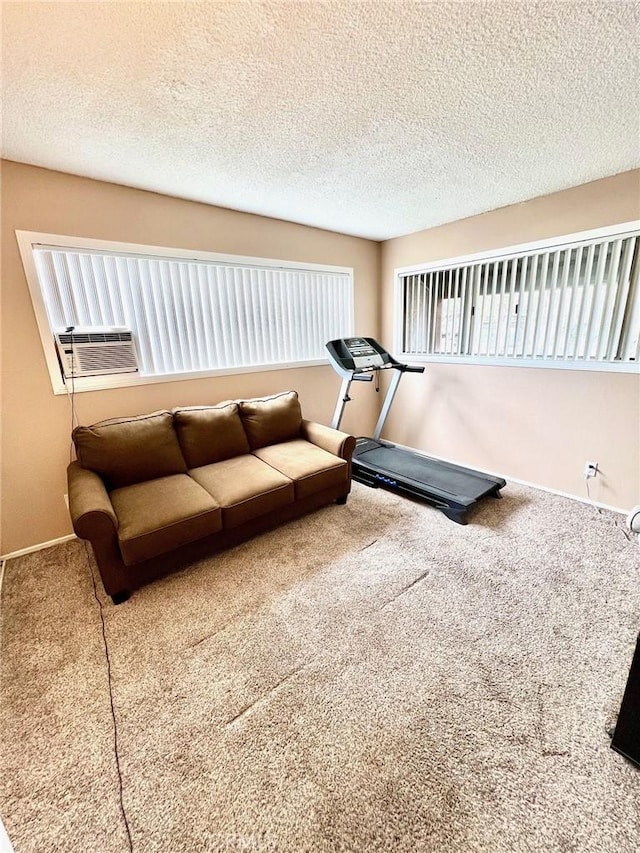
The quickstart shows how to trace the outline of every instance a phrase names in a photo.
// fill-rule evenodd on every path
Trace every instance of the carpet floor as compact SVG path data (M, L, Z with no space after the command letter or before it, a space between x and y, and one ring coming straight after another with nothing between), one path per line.
M431 508L355 484L347 506L331 506L146 587L119 608L104 598L124 805L135 853L213 853L217 851L454 851L590 851L623 853L640 850L640 771L611 750L606 728L616 719L640 623L640 553L614 526L613 516L567 499L518 486L508 486L501 501L485 500L463 528ZM112 724L100 619L82 544L75 541L8 562L2 596L1 815L17 852L122 853L129 850L119 803Z

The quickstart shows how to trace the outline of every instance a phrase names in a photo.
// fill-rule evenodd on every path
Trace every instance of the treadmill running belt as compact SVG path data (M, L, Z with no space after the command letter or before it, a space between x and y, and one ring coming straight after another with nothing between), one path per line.
M355 460L397 476L411 479L430 486L455 496L464 496L470 498L476 498L486 493L490 485L485 478L463 471L457 471L448 466L444 466L436 460L431 460L404 452L397 452L394 448L378 447L358 455Z

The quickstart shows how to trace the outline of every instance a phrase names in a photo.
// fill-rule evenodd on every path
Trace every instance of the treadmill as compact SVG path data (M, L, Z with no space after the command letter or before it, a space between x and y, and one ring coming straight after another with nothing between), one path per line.
M376 376L376 389L380 371L389 369L394 371L372 438L358 437L352 459L353 479L371 487L381 487L425 502L438 508L451 520L462 525L467 524L466 513L484 496L501 497L500 490L507 484L504 479L429 457L380 440L380 436L401 379L404 373L424 373L425 367L400 363L371 337L354 337L330 341L326 345L332 366L343 379L331 426L339 429L346 404L350 401L349 392L352 381L372 381Z

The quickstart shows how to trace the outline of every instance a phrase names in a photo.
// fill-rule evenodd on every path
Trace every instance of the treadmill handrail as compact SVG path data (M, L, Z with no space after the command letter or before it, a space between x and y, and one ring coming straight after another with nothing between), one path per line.
M412 365L400 362L372 338L360 338L356 339L336 339L326 344L332 366L342 379L342 383L332 421L332 428L339 429L346 403L350 401L349 390L352 380L371 382L374 375L379 376L380 371L391 369L396 371L389 385L373 435L375 439L379 438L402 375L406 373L424 373L425 367L421 365ZM363 345L370 351L366 355L376 354L380 363L356 364L356 352L351 350L348 344L349 340L355 340L359 347Z

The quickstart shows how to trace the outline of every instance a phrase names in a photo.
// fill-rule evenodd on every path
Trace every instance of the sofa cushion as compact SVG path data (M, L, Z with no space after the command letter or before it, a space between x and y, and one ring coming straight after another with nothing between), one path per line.
M80 426L73 431L73 439L80 465L101 475L108 489L118 488L161 477L186 473L187 469L173 425L173 417L169 411L159 411L150 414L133 417L106 420L88 427Z
M190 474L214 499L222 508L223 524L225 528L232 528L266 513L294 502L294 486L290 479L261 460L249 454L190 470Z
M252 450L298 437L301 433L302 417L298 395L294 390L262 399L239 401L240 415Z
M335 486L348 483L348 462L302 439L285 442L255 450L253 454L294 481L296 500Z
M209 407L190 407L173 409L175 427L183 454L188 468L195 468L241 455L249 453L249 444L239 414L238 403L230 402L225 404Z
M211 495L186 474L179 474L115 489L109 495L118 519L118 538L123 560L129 566L219 531L222 526L222 514L220 508Z

